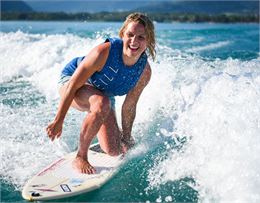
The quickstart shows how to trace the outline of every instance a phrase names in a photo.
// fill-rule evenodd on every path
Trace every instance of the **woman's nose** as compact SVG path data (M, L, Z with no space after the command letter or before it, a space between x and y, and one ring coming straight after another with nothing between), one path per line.
M132 44L133 43L137 42L137 36L133 36L131 39Z

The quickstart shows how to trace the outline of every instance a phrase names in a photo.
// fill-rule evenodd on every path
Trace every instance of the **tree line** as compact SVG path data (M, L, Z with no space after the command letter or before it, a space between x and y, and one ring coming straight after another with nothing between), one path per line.
M110 12L88 13L76 13L54 12L50 13L44 12L30 12L26 13L20 12L1 12L1 19L6 21L11 20L17 20L46 21L104 21L111 22L124 21L126 16L131 12ZM171 22L175 21L180 22L209 22L230 23L239 22L246 23L250 22L259 23L259 14L231 14L225 13L227 14L217 14L213 15L207 14L180 13L179 13L146 13L153 21L160 22Z

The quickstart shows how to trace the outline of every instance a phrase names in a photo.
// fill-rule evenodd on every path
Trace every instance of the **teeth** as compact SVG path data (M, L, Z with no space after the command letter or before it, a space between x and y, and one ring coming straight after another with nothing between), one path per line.
M138 49L138 47L132 46L128 46L132 49Z

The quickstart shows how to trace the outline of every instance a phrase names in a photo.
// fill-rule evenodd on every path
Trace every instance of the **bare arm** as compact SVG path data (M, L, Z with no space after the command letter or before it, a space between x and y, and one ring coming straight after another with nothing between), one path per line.
M149 82L151 77L151 69L149 63L147 62L146 66L139 80L136 85L127 95L123 104L122 109L122 130L123 136L122 140L124 144L125 143L128 144L132 138L131 135L132 128L133 124L136 114L136 108L138 100L142 92L145 87Z
M101 70L105 63L108 56L109 51L110 43L104 43L94 48L80 64L73 75L68 83L67 87L60 101L56 115L53 122L46 128L47 133L52 141L53 140L57 137L57 138L61 136L62 130L62 125L68 110L75 96L76 91L81 87L84 85L87 80L94 72L99 71Z

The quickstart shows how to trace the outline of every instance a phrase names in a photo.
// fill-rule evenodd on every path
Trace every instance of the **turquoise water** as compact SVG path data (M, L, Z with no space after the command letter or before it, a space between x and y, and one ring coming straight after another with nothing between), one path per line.
M112 180L96 191L70 198L56 201L65 202L249 202L259 202L260 198L259 192L260 182L259 175L260 163L258 155L260 154L260 83L259 24L220 24L156 23L157 47L157 61L150 61L153 71L153 75L138 104L137 115L133 129L133 135L137 142L136 147L127 155L126 162ZM66 117L62 138L53 143L48 140L45 131L46 124L53 119L58 103L57 82L61 69L72 57L84 55L109 36L116 36L122 23L82 22L1 22L0 43L0 88L1 170L1 201L7 202L24 201L21 196L22 187L28 179L42 168L59 157L77 148L80 123L85 115L72 109ZM120 123L120 107L125 97L117 97L116 112Z

